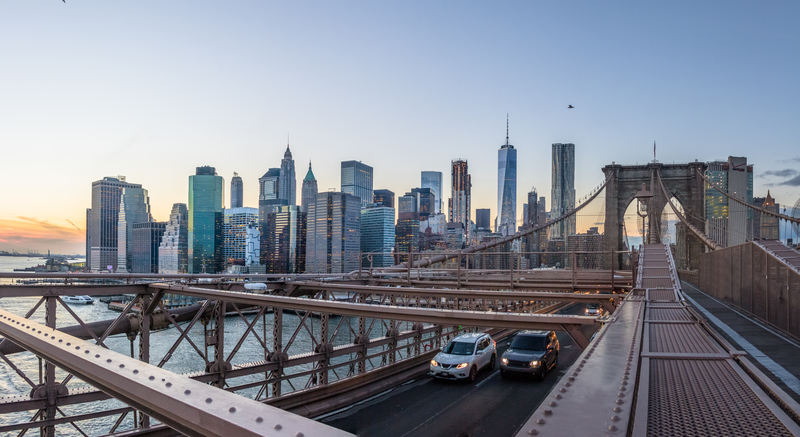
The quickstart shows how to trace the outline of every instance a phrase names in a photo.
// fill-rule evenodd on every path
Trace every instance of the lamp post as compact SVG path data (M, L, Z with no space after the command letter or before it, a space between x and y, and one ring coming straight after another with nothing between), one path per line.
M637 215L643 219L644 231L643 239L645 243L651 243L648 238L648 233L652 239L652 232L649 232L649 224L647 218L649 205L652 198L654 197L652 193L647 190L644 183L642 183L642 188L636 193L634 197L637 201Z

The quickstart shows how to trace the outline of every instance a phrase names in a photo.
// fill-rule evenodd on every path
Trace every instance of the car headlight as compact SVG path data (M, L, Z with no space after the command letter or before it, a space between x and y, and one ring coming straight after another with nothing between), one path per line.
M436 367L440 364L437 361L433 360L431 360L430 363L432 366Z
M538 367L540 363L540 362L536 360L532 361L530 363L531 368L532 367Z
M501 358L502 365L503 364L508 364L508 359L506 358Z
M457 369L462 369L468 366L468 363L462 363L457 366Z

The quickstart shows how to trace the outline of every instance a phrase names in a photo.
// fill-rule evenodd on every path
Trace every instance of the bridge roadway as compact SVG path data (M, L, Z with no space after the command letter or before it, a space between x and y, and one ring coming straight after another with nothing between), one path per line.
M474 384L451 381L440 381L428 376L423 376L394 389L351 407L316 419L323 423L360 436L400 437L405 436L513 436L530 416L536 405L542 401L580 354L581 350L564 332L557 332L561 346L558 367L550 371L542 382L529 378L500 378L499 367L492 371L483 370ZM585 304L576 304L565 310L561 314L583 315ZM507 349L510 338L505 338L497 341L498 358ZM590 337L596 330L596 326L588 325L583 328L585 336Z
M650 244L642 249L636 287L590 345L566 373L567 378L560 381L518 433L518 437L532 435L564 436L583 435L632 435L637 436L712 435L785 436L800 435L800 426L782 410L800 411L796 403L745 358L746 352L738 350L716 334L687 306L670 252L666 245Z

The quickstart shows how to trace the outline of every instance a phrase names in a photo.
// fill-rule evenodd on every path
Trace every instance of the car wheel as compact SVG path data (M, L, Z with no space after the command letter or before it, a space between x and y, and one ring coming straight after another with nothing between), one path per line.
M544 365L543 367L542 365L542 370L540 372L539 376L539 380L542 381L544 380L548 370L546 365Z
M557 367L558 363L558 353L556 353L554 358L552 367L555 368Z
M507 376L507 372L503 370L501 370L500 373L502 378L506 378Z
M476 366L472 366L470 370L469 377L469 382L471 383L475 382L477 373L477 369Z
M489 365L489 370L491 371L495 369L496 365L496 355L493 354L491 357Z

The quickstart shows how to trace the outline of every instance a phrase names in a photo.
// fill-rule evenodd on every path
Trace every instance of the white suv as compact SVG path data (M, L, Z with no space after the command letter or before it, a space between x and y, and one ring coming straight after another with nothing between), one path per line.
M484 333L470 333L455 337L430 363L429 375L444 379L467 379L472 383L475 379L478 371L485 367L494 370L496 362L496 345L489 335Z

